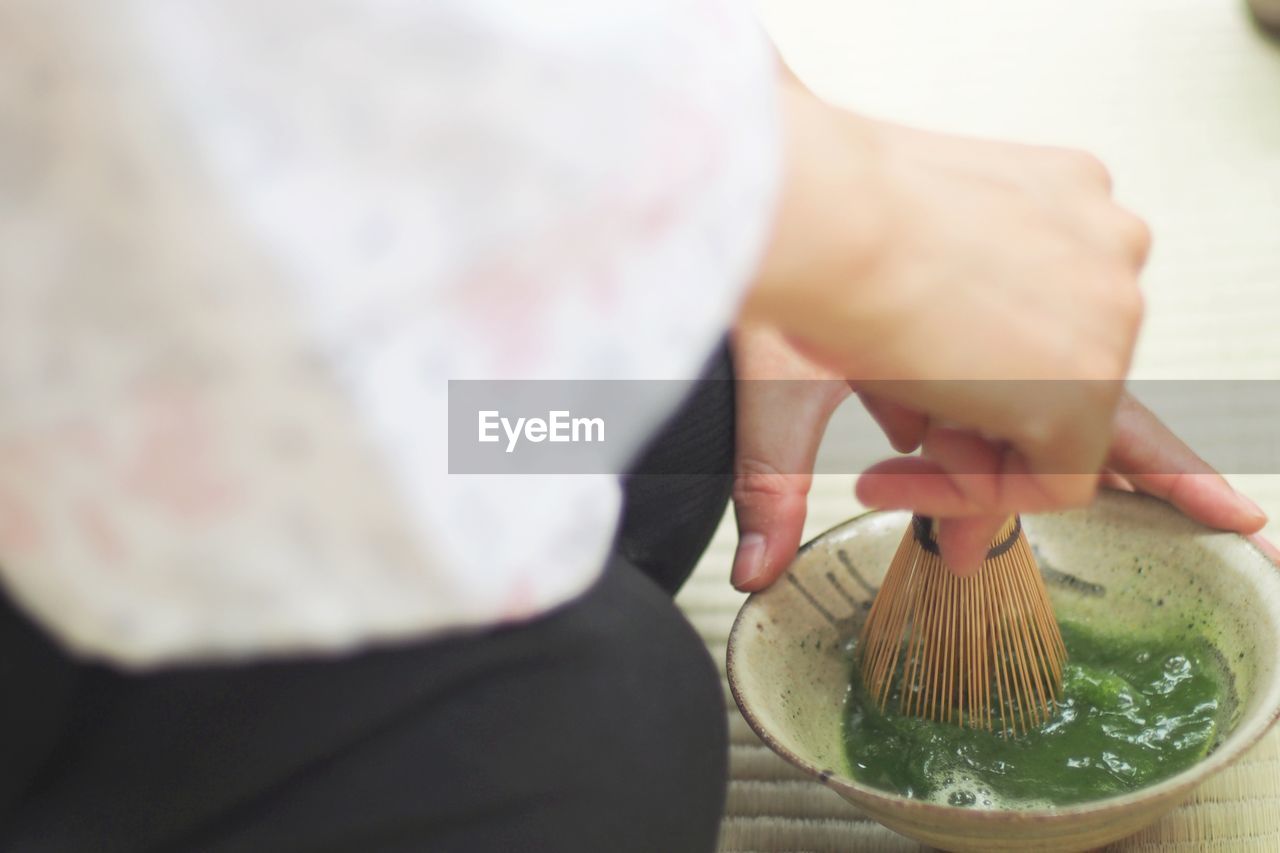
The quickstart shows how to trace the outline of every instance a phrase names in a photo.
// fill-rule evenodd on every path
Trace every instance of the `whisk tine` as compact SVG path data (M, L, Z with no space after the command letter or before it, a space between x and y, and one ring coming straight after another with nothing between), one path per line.
M1028 636L1030 628L1028 624L1026 604L1014 589L1010 581L1010 573L1015 570L1004 561L1006 554L994 559L992 575L995 579L995 585L1001 600L1012 603L1006 625L1005 644L1007 673L1012 699L1017 708L1020 729L1024 731L1035 725L1038 720L1032 687L1026 665L1032 643Z
M872 699L884 710L895 697L900 713L991 730L998 720L1003 731L1017 734L1047 721L1060 690L1066 652L1045 587L1019 519L1012 516L997 535L981 569L975 576L959 578L942 563L930 520L917 515L901 541L863 627L858 644L862 677Z
M951 721L955 706L955 696L953 682L955 641L954 630L954 615L955 593L951 578L944 577L944 581L941 598L950 605L943 609L939 619L939 655L942 665L938 680L941 706L938 716L939 720Z

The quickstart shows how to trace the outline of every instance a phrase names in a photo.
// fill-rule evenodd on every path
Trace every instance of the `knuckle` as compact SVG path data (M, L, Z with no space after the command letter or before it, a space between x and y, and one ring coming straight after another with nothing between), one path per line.
M1109 191L1113 183L1110 171L1100 158L1089 152L1081 150L1069 150L1063 153L1063 160L1068 170L1074 175L1090 183L1103 187Z
M779 470L776 466L759 459L741 459L736 462L733 489L733 498L739 500L762 496L780 496L792 493L794 477Z
M1021 420L1014 438L1018 446L1032 456L1036 455L1046 448L1051 447L1060 430L1060 422L1048 409L1030 414Z
M1138 260L1139 265L1143 265L1151 250L1153 238L1149 225L1140 217L1127 213L1122 213L1119 227L1126 245Z
M1143 218L1129 214L1130 238L1132 243L1141 253L1144 258L1149 253L1153 243L1153 234L1149 224Z
M1101 159L1090 153L1084 152L1079 155L1078 167L1090 180L1110 190L1113 183L1111 172Z
M1145 312L1145 302L1136 271L1112 263L1111 268L1099 272L1093 279L1098 308L1105 312L1104 323L1122 331L1128 336L1135 335L1142 322Z
M1114 310L1117 317L1127 331L1135 333L1142 321L1145 313L1145 299L1136 279L1127 276L1122 285L1116 288L1114 292L1115 305Z
M953 478L962 495L969 501L979 508L993 512L998 511L1002 502L1003 482L998 471L987 475L964 476Z

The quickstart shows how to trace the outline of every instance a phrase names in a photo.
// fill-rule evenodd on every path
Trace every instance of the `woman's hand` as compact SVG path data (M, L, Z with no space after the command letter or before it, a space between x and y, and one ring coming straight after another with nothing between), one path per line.
M923 455L884 461L867 470L856 485L859 500L877 508L907 508L939 518L938 541L949 566L962 575L978 570L992 537L1010 513L1051 508L1033 503L1023 475L1006 469L999 446L974 434L945 427L926 426L920 433ZM1189 517L1216 528L1254 535L1268 520L1256 504L1233 489L1225 479L1176 436L1146 407L1126 392L1120 400L1113 426L1113 436L1101 477L1103 486L1146 493L1171 503ZM1274 560L1280 557L1270 543L1258 536L1255 540Z
M817 448L833 411L851 392L850 384L798 354L776 331L750 326L735 333L735 368L739 377L736 472L734 502L740 537L732 575L733 585L747 592L768 587L788 565L800 543ZM953 443L940 449L944 457L952 461L971 497L934 460L911 457L874 466L858 481L858 497L869 506L911 508L943 517L939 541L948 564L967 572L979 566L991 538L1006 516L982 501L983 488L974 489L975 459L962 462L956 454L974 448L973 436L955 435L945 428L933 427L918 413L863 393L861 398L897 450L908 453L923 444ZM1166 428L1154 414L1125 393L1118 408L1102 481L1108 487L1144 492L1166 500L1197 521L1224 530L1254 535L1265 524L1267 516ZM1280 554L1267 540L1255 535L1255 542L1279 563Z
M894 380L875 384L876 399L1000 441L1011 466L1027 475L1026 486L1038 507L1064 507L1089 501L1110 444L1110 429L1142 313L1137 281L1150 242L1145 225L1113 203L1107 172L1089 155L1064 150L966 139L879 124L832 108L793 84L781 86L789 137L788 171L772 246L742 313L746 321L772 325L833 375L855 380ZM985 380L1031 379L1027 384ZM1043 379L1071 380L1051 387Z

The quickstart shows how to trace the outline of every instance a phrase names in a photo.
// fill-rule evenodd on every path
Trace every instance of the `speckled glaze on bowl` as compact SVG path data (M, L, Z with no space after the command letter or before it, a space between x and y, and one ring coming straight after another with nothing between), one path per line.
M910 517L906 512L869 512L822 534L803 547L786 574L767 591L750 596L739 613L728 640L728 677L734 697L749 725L771 748L893 830L944 850L1086 850L1139 831L1184 800L1195 786L1236 759L1265 733L1280 713L1280 673L1275 656L1280 644L1280 571L1245 538L1204 528L1156 499L1107 491L1089 508L1023 518L1058 614L1104 629L1196 632L1208 638L1218 649L1233 681L1236 704L1225 739L1203 761L1166 781L1129 794L1061 808L981 809L945 806L908 799L860 784L851 777L842 744L842 710L851 671L846 644L856 634Z

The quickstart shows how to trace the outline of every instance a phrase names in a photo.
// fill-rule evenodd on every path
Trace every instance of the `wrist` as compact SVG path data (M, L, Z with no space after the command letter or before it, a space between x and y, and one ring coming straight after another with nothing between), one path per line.
M871 292L868 284L880 254L885 229L882 157L873 122L832 107L801 88L782 84L780 94L785 137L784 177L769 246L742 308L743 322L767 324L800 342L828 366L848 371L851 342L860 340L869 344L882 324L875 322L886 294Z

